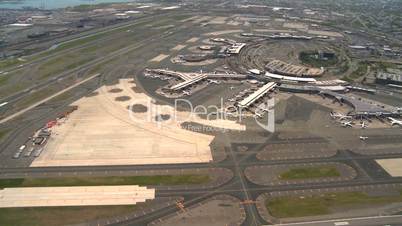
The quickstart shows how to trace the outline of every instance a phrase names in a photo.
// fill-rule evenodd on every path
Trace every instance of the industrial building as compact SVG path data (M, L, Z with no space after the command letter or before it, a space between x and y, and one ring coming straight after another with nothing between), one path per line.
M376 76L376 82L384 84L391 84L402 85L402 74L390 73L382 72L378 72Z
M291 92L319 94L323 96L332 98L340 103L344 103L348 105L353 109L348 115L355 117L374 117L399 116L395 109L386 108L385 106L380 106L363 100L363 99L341 93L347 90L347 87L343 86L319 86L309 85L303 86L291 84L283 84L278 88L281 90Z
M265 76L268 78L273 79L289 81L298 82L316 82L316 79L312 78L306 78L296 77L280 75L268 72L266 72Z
M170 89L174 91L178 91L183 89L194 84L203 80L207 78L208 76L205 74L199 74L188 80L186 80L180 83L174 85L170 87L167 88Z
M295 65L290 64L279 60L272 60L265 66L268 71L272 73L277 73L283 75L299 77L315 77L320 76L325 72L324 68L313 68Z
M236 43L234 44L226 50L230 54L239 54L242 49L243 48L247 45L244 43Z
M164 80L178 79L183 81L177 82L173 82L166 86L162 88L162 94L166 94L166 92L172 94L182 94L186 93L192 89L194 85L202 83L209 79L228 80L240 80L247 79L248 75L241 74L219 73L186 73L167 70L159 69L145 69L145 76L156 78L160 78ZM187 91L184 89L189 89Z
M261 87L253 93L252 94L248 96L237 104L239 108L244 109L248 108L251 105L266 94L270 91L274 89L277 85L278 84L274 82L270 82Z

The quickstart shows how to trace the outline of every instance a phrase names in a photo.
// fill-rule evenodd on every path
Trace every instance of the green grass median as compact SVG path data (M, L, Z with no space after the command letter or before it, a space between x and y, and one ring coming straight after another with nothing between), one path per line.
M314 167L294 168L279 175L280 179L290 180L295 179L310 179L326 177L339 177L340 175L339 171L333 166L316 166L318 167Z
M142 205L146 205L146 203L139 203L139 204L127 206L97 206L63 207L46 207L24 208L0 208L0 225L5 226L55 226L76 224L85 223L85 222L120 216L131 213L137 209Z
M96 186L129 185L139 185L143 186L152 185L157 186L190 185L194 185L207 183L210 181L210 177L207 175L195 175L189 174L187 175L166 175L144 176L128 176L92 177L68 177L46 178L28 178L6 179L0 179L0 188L15 187L34 187L67 186Z
M0 130L0 140L6 136L8 134L9 130L10 129L3 129L5 130Z
M370 63L363 61L361 62L359 62L358 65L357 69L352 73L349 77L354 80L355 79L357 79L361 77L367 73L369 65L370 65Z
M376 205L400 202L402 202L402 195L394 196L370 196L362 192L347 192L343 193L331 193L320 195L316 195L309 197L280 197L267 200L265 204L271 215L275 217L281 218L300 217L330 214L332 213L334 209L341 209L344 211L351 209L362 207L368 207L371 205Z
M9 67L16 66L19 64L24 63L17 58L11 58L13 59L0 60L0 71L5 68Z
M336 53L328 53L326 54L331 56L329 57L325 57L325 58L320 56L320 52L318 51L304 51L299 54L299 58L303 64L309 65L310 66L319 68L322 67L329 67L334 65L338 63L338 60L336 55L334 54Z

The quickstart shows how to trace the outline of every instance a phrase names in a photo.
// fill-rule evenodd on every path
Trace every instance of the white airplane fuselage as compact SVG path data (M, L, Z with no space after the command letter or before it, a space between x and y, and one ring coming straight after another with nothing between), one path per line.
M396 125L401 126L402 126L402 121L394 119L395 118L389 117L388 118L390 121L392 126Z

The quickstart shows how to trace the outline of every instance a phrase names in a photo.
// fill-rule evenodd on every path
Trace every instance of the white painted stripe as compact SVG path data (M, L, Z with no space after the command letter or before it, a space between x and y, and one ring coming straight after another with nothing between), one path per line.
M334 225L336 226L340 226L349 225L349 222L335 222Z
M387 219L398 218L402 218L402 215L394 215L390 216L380 216L362 217L353 218L339 219L328 220L314 221L303 222L291 223L276 224L273 226L283 226L300 225L305 225L323 223L333 223L341 221L349 221L347 222L361 220L380 219ZM263 226L267 226L269 225L265 225Z

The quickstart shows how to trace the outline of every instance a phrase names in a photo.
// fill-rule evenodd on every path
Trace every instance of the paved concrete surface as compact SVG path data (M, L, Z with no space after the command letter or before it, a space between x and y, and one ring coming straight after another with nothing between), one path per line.
M384 159L376 160L377 163L387 171L390 175L394 177L398 177L402 176L402 158L397 158L393 159Z
M41 156L33 161L32 166L46 166L109 165L144 164L191 163L208 162L212 160L210 145L214 137L194 131L182 129L182 122L189 121L221 128L236 129L245 129L242 125L230 120L217 120L211 121L202 119L187 112L175 111L174 107L156 104L146 95L137 89L133 79L124 79L115 85L102 87L97 90L98 94L90 97L83 98L72 104L78 106L78 110L74 112L60 125L52 128L52 135ZM169 120L161 121L154 120L159 115L169 115Z
M135 204L138 202L145 202L146 200L155 198L155 190L144 187L128 185L130 186L88 186L66 187L38 187L16 188L6 188L0 191L0 208L19 207L32 207L55 206L82 206L105 205L130 205Z

